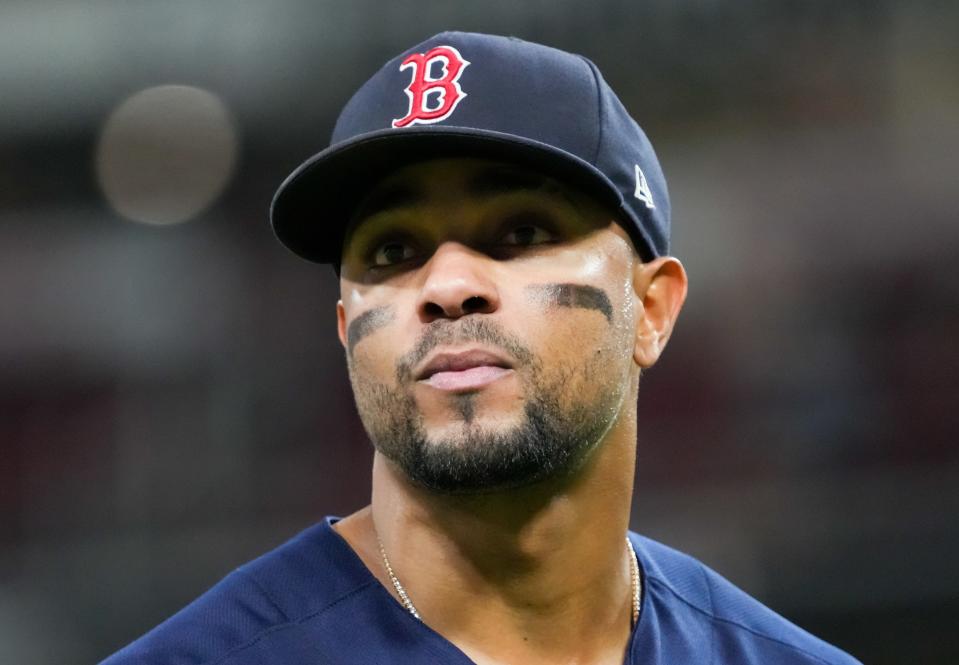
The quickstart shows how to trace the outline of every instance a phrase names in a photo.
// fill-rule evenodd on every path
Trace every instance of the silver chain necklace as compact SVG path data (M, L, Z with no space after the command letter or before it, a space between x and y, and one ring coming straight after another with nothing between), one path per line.
M626 544L630 562L630 569L632 596L631 628L635 627L639 617L641 598L641 582L637 557L631 541L626 537ZM412 616L421 621L421 618L405 589L394 572L382 542L377 535L377 540L382 559L387 573L393 586L403 605Z

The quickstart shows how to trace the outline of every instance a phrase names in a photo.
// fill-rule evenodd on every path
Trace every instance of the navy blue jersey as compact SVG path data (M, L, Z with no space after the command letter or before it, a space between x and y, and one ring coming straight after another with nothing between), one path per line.
M332 527L337 518L327 518L269 553L235 570L194 602L138 640L104 661L104 665L311 665L344 663L368 665L438 663L469 665L472 661L451 643L412 616L391 596ZM642 570L643 590L640 618L628 645L625 663L639 665L801 665L855 665L858 661L785 620L696 560L645 537L629 533Z

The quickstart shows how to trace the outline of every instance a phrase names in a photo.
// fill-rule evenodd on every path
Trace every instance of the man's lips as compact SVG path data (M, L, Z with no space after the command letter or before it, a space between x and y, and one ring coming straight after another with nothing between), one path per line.
M511 363L498 354L483 350L471 350L462 352L442 352L435 355L416 373L416 379L440 390L461 391L477 389L512 372Z

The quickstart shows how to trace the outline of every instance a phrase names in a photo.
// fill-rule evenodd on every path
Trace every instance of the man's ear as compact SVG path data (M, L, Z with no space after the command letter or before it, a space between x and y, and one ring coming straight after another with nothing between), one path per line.
M347 341L346 332L347 330L345 309L342 300L338 300L336 307L337 322L338 336L345 350L347 346Z
M673 328L686 297L688 284L686 272L678 259L671 257L661 257L647 263L637 263L634 268L633 283L635 296L638 301L635 339L633 356L636 363L642 368L649 368L657 361L670 337Z

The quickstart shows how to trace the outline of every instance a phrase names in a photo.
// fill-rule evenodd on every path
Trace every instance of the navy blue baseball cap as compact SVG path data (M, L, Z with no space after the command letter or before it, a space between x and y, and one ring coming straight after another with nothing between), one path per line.
M424 41L388 62L354 94L342 111L335 126L330 146L302 163L281 185L273 198L270 214L274 232L284 245L307 260L339 266L345 229L362 197L382 178L406 164L442 157L475 157L502 161L528 167L581 190L619 212L618 221L625 228L644 261L669 253L670 207L665 179L651 144L592 62L581 56L516 38L446 31Z

